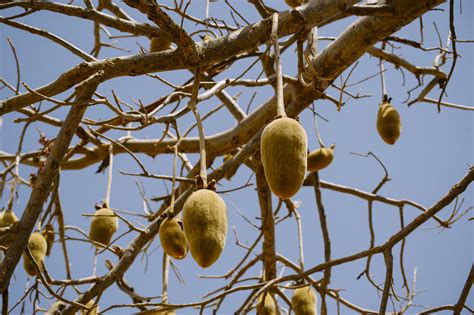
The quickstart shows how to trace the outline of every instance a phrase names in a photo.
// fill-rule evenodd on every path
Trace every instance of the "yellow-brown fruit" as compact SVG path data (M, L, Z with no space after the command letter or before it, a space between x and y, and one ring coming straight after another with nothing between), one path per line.
M333 148L331 147L328 148L324 147L313 151L312 152L308 154L307 163L307 168L309 172L313 172L318 171L327 167L333 160L334 155L333 154Z
M90 229L89 236L89 240L97 242L106 246L109 245L113 235L118 229L118 220L113 211L107 208L103 208L97 211L96 211L92 219ZM101 248L102 246L96 243L94 244L97 248Z
M193 258L202 268L210 267L219 257L223 249L225 244L228 226L226 205L222 198L215 192L207 189L202 189L193 193L186 201L183 210L183 219L184 231L190 246L190 251Z
M0 228L5 227L6 227L17 221L18 221L18 219L13 211L7 211L7 210L0 213Z
M400 135L401 131L401 123L400 116L396 109L388 102L387 102L379 106L377 118L377 129L379 134L384 141L388 144L392 145L396 142Z
M264 300L263 299L263 295L265 294L260 295L258 299L256 310L257 315L275 315L280 314L279 309L278 309L273 297L272 298L271 294L267 293Z
M47 249L47 243L45 238L39 232L35 232L31 234L31 235L28 241L28 247L36 263L40 266L45 256ZM29 276L35 276L37 273L33 262L25 252L23 255L24 268L26 272Z
M299 6L302 5L303 1L304 0L285 0L286 4L294 8Z
M150 43L150 51L151 53L163 51L169 49L172 43L170 39L163 35L163 36L152 37Z
M313 290L308 286L300 288L295 290L291 300L292 308L296 315L317 315L316 302L317 304L316 296Z
M297 193L303 183L307 165L307 138L305 130L296 120L286 117L275 120L266 126L261 137L261 157L267 182L273 193L282 199L288 199Z
M174 218L167 218L160 224L159 234L162 247L166 254L176 259L183 259L186 255L188 251L188 243L185 235L178 221Z
M81 310L81 314L84 315L97 315L100 310L99 309L98 305L95 306L95 307L89 310L83 309ZM86 305L87 307L91 307L94 306L95 302L92 300L90 300Z

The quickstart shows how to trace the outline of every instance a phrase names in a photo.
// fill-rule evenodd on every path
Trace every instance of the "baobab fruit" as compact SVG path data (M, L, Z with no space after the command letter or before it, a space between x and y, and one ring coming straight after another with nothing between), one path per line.
M99 311L99 308L97 304L94 308L88 310L86 309L82 309L81 312L82 315L97 315ZM95 302L92 300L91 300L85 305L90 308L94 306Z
M30 235L28 242L28 248L35 261L40 267L44 259L47 249L47 243L45 239L40 232L35 232ZM35 276L37 273L35 268L34 263L26 253L23 254L24 268L26 272L29 276Z
M263 294L259 296L257 304L256 311L257 315L275 315L280 314L279 309L278 309L273 297L270 293L266 293L268 294ZM265 298L262 297L265 295Z
M14 210L6 210L0 213L0 228L7 227L18 220L18 219L13 211Z
M318 171L325 168L330 165L333 160L334 157L333 152L335 146L333 144L331 147L327 148L328 147L323 147L315 150L308 154L307 163L307 168L309 172L313 172Z
M295 290L291 300L292 308L296 315L317 315L316 304L317 302L315 293L310 286L305 286Z
M109 245L113 235L118 229L118 220L115 214L111 209L107 208L103 208L97 211L96 211L92 219L90 228L89 237L90 240L95 242L94 244L98 249L104 246L108 246ZM103 246L99 245L102 244Z
M277 196L282 199L288 199L297 193L301 186L304 180L307 164L307 137L304 128L296 120L286 117L277 119L267 125L263 131L261 138L261 155L265 176L271 190Z
M170 256L176 259L183 259L186 255L188 251L188 243L185 235L182 228L177 220L173 218L168 217L162 222L159 229L159 233L161 244L165 253Z
M289 5L289 6L294 8L299 6L302 5L303 1L304 0L285 0L286 4Z
M223 250L225 244L228 226L226 205L222 198L215 192L207 189L202 189L193 193L186 201L183 208L183 218L184 232L189 243L191 255L198 265L204 268L211 266L219 257Z
M163 35L159 35L159 36L152 37L150 43L150 51L151 53L163 51L169 49L171 45L171 41L167 36Z
M397 110L391 105L389 101L385 101L385 102L381 104L378 111L377 120L377 129L379 134L385 143L392 145L395 144L400 135L401 131L401 123L400 116Z

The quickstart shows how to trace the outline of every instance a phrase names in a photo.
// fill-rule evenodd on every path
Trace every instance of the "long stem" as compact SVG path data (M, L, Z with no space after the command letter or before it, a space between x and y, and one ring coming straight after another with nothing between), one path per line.
M382 93L382 97L386 97L384 96L387 95L387 89L386 85L384 72L385 72L384 66L384 62L381 58L379 64L380 69L381 83ZM383 43L382 46L382 50L386 49L385 48L385 43Z
M106 207L110 207L110 203L111 187L112 183L113 167L113 144L111 143L109 147L109 166L107 182L106 195L104 201L104 203L108 206Z
M325 146L319 132L319 130L317 122L317 117L314 104L313 102L312 106L313 110L313 114L314 126L318 142L321 148L324 148Z
M170 212L174 214L175 195L176 183L176 172L177 166L178 146L178 142L177 144L173 146L174 155L173 160L173 169L172 186L171 197L170 208Z
M274 13L272 17L272 21L271 42L274 46L275 59L276 75L276 87L277 109L277 116L285 117L287 116L285 111L283 94L283 90L282 69L280 55L280 50L278 40L278 13Z
M193 112L196 118L196 121L199 134L200 159L200 175L203 181L205 187L207 187L207 172L206 157L205 138L203 126L201 118L197 109L197 100L200 82L200 69L198 68L195 73L194 85L192 92L192 98L188 104L188 105Z
M304 253L303 240L302 229L301 218L298 212L295 209L295 217L297 225L298 235L299 252L300 260L300 266L301 270L304 270Z

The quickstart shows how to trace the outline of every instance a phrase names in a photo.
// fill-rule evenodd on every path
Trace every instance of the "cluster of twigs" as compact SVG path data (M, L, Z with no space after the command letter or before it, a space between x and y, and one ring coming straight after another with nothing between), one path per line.
M43 37L80 58L83 62L63 73L56 80L36 89L21 81L21 67L13 41L9 41L17 69L17 80L13 83L1 78L2 88L10 91L12 96L0 101L0 116L16 112L23 115L15 121L24 125L16 153L0 152L3 169L0 173L1 193L7 183L11 188L7 208L12 208L18 184L32 189L25 209L17 209L22 219L17 223L0 229L0 243L5 254L0 266L0 289L3 299L3 315L17 310L32 295L34 312L48 310L38 300L44 296L56 303L48 311L70 314L80 309L91 309L106 290L115 283L133 302L129 304L116 304L103 307L102 313L119 308L176 310L184 308L211 309L217 314L224 300L235 292L247 291L247 297L234 311L244 314L253 308L259 296L271 290L281 298L283 309L291 309L291 303L284 290L302 281L309 283L320 293L322 314L327 314L327 300L332 299L353 311L363 314L385 313L389 301L401 303L398 312L403 313L413 305L416 292L410 285L405 272L403 260L406 237L428 220L434 220L440 227L449 228L472 208L464 210L459 197L474 179L473 168L440 199L429 208L412 201L389 198L379 194L380 189L390 180L388 171L378 157L370 151L366 156L375 158L384 169L385 175L377 186L369 192L321 180L317 172L309 174L303 186L313 186L324 244L324 262L316 265L305 264L301 220L296 201L282 199L273 210L271 193L265 179L258 149L262 129L277 113L295 117L317 100L330 100L340 110L346 98L366 97L351 93L349 80L359 58L366 53L405 72L413 73L422 91L407 104L423 102L470 111L474 108L443 101L443 95L456 65L457 51L453 12L454 0L450 1L451 32L446 44L428 48L418 41L392 36L396 31L446 0L403 0L373 5L354 0L309 1L301 7L279 12L260 0L248 0L262 19L252 24L228 1L224 1L230 11L231 21L210 16L200 19L187 12L191 2L175 1L169 6L153 1L125 0L123 5L109 0L85 1L81 4L40 1L1 1L0 10L9 16L0 17L0 23ZM148 297L137 294L137 284L129 282L124 276L141 252L147 252L158 232L163 215L170 212L177 216L196 185L206 185L234 176L242 164L254 172L261 214L260 225L248 222L261 232L251 245L241 244L235 229L236 245L245 248L245 253L235 266L224 275L209 277L227 280L225 286L207 294L202 300L185 304L169 304L167 291L169 267L176 268L165 254L163 261L163 290L161 296ZM154 199L162 204L155 211L143 188L138 186L144 205L144 214L114 210L127 229L97 254L107 251L116 255L116 262L107 261L108 274L73 279L67 245L72 241L90 242L86 233L76 227L67 225L59 194L61 171L82 169L100 162L99 171L112 167L113 155L126 154L139 166L140 173L120 171L123 175L149 178L172 182L172 192ZM350 195L367 201L370 240L369 249L344 257L333 258L322 189ZM14 270L26 248L29 236L36 226L53 225L63 252L67 278L60 280L54 279L46 264L35 264L38 276L20 299L11 305L8 292ZM337 289L331 288L332 267L361 259L367 260L361 275L380 293L380 310L368 310L345 299ZM94 47L89 53L51 32L17 21L40 10L93 22ZM137 101L132 105L123 100L114 90L108 98L97 91L101 84L114 77L145 75L158 80L172 91L148 104ZM373 218L374 202L390 205L399 210L400 230L376 246ZM275 226L286 219L295 219L299 242L299 262L293 262L275 250ZM244 111L237 98L226 91L229 87L256 88L272 85L277 95L250 112L250 103ZM152 53L142 46L135 54L119 46L121 37L167 37L175 44L169 49ZM42 149L24 153L22 148L27 128L42 124L60 128L54 139L41 138ZM393 51L397 45L405 45L423 52L436 51L433 67L418 67ZM152 174L141 160L143 155L173 154L173 175ZM238 124L217 135L205 135L205 120L224 108ZM361 17L338 38L318 37L318 28L354 15ZM473 311L465 304L474 277L472 268L456 303L429 309L426 314L448 309L458 313L464 308ZM293 49L296 42L299 74L295 77L283 74L279 55ZM392 285L394 265L393 248L401 243L399 264L402 275L404 294L399 294ZM371 274L371 259L379 254L384 257L386 276L383 284L376 283ZM187 68L191 79L181 84L169 82L155 73ZM250 67L234 78L222 77L228 67L241 60L252 60ZM132 134L153 125L160 125L163 133L155 139L137 139ZM112 116L106 119L84 118L90 106L103 106ZM204 115L200 114L199 103L215 97L223 103ZM118 49L127 53L126 57L100 58L104 48ZM448 220L441 219L436 215L454 200L457 204ZM29 179L21 178L19 170L21 164L39 169ZM249 79L244 76L260 63L264 77ZM262 275L244 278L248 270L262 262ZM185 130L181 118L191 112L197 121ZM412 222L405 222L404 213L408 208L420 211ZM132 214L148 220L148 226L140 226L128 219ZM117 241L128 233L135 238L125 247L118 246ZM70 109L65 120L55 117L55 111L65 107ZM194 22L201 30L189 34L184 23ZM320 53L317 49L318 40L328 40L332 43ZM442 87L439 100L427 96L437 86ZM291 270L289 275L277 275L277 263ZM114 130L125 131L127 135L117 139L106 133ZM131 16L139 11L149 21L143 24ZM353 65L347 76L338 87L334 81ZM187 156L199 152L200 160L194 165ZM453 58L448 75L442 70L448 58ZM110 206L111 170L105 201ZM331 97L326 91L333 86L340 95ZM72 290L77 294L74 300L67 299L65 293ZM252 185L250 180L240 188L217 192L226 193ZM286 216L277 216L285 206L289 212ZM196 128L199 138L188 136ZM61 99L57 95L68 91L69 96ZM218 156L224 156L224 163L217 165ZM314 277L316 272L324 272L321 279ZM262 251L255 250L262 240ZM200 33L209 35L198 40ZM380 77L386 71L381 65ZM82 291L80 285L91 285ZM196 175L203 183L196 183ZM382 48L375 47L382 41Z

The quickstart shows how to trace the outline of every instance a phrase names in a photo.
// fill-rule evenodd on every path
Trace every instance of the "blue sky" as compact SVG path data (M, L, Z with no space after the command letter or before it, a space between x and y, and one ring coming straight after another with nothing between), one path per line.
M326 144L336 143L334 162L319 174L323 180L364 190L371 191L383 176L383 171L374 160L349 154L373 152L384 162L392 179L380 190L381 195L398 199L410 199L428 208L448 191L466 172L473 159L473 115L469 112L445 108L438 114L435 105L422 103L406 107L407 91L417 85L414 77L405 70L406 81L404 85L401 72L387 64L386 80L389 94L401 116L403 127L399 141L393 147L383 143L376 131L375 121L381 94L379 77L349 88L352 93L371 94L370 98L349 101L339 113L331 102L315 101L316 111L329 121L318 120L321 136ZM472 224L467 221L469 214L448 230L428 229L436 225L434 220L429 221L408 237L405 252L405 268L410 284L416 267L417 273L415 304L433 306L456 303L473 259L473 241ZM182 261L174 262L187 282L181 285L171 271L169 298L172 303L196 302L206 293L223 285L224 281L200 279L198 275L220 275L230 270L246 251L236 246L231 227L235 226L241 242L251 244L259 233L243 220L233 206L258 225L260 213L255 186L221 196L226 200L229 218L229 231L226 247L218 262L206 270L199 268L189 255ZM10 37L16 47L21 66L21 80L32 87L38 87L53 80L64 71L81 62L79 58L45 39L2 25L0 29L1 77L14 84L16 78L16 69L6 38ZM368 248L369 238L366 201L328 190L322 190L332 244L332 257L339 258ZM81 215L93 213L95 204L105 197L106 174L95 174L97 164L80 171L66 171L62 173L60 194L67 225L75 225L88 232L89 219ZM330 287L343 289L341 296L362 307L377 310L379 306L379 297L376 290L364 279L355 280L365 265L365 260L360 260L334 268ZM22 22L49 30L87 51L93 47L92 22L45 12L39 12L22 18ZM303 224L305 266L309 268L324 261L323 244L313 190L309 187L302 189L293 199L302 202L299 210ZM126 274L126 278L143 297L161 295L161 270L162 252L156 239L148 250L148 258L140 256ZM134 178L120 175L119 170L138 172L138 167L128 155L118 155L114 160L114 178L112 188L111 207L142 213L142 201L138 193ZM170 89L154 79L141 76L114 79L99 86L99 92L109 96L112 88L125 100L140 99L146 104L168 93ZM446 101L472 106L474 82L474 50L472 44L459 43L458 48L461 56L447 91ZM376 244L380 244L399 229L398 208L374 202L374 218ZM288 219L276 227L276 250L295 262L299 261L295 219ZM68 245L74 278L91 275L94 249L86 243L70 241ZM438 46L438 41L433 22L437 23L443 43L447 42L448 12L433 11L423 17L425 47ZM12 122L21 115L13 113L4 116L0 134L0 150L14 153L22 126ZM459 39L474 39L473 1L463 1L463 14L456 8L456 31ZM236 123L227 112L221 111L204 122L206 136L232 128ZM39 149L37 127L52 139L59 129L41 124L28 128L23 152ZM431 66L436 52L418 52L405 46L395 51L415 65ZM160 155L153 159L143 155L141 159L154 174L171 174L171 155ZM349 82L355 82L378 72L378 61L365 55L360 61ZM59 244L55 244L52 255L46 259L46 264L54 279L66 278ZM10 305L19 299L23 293L27 279L20 263L11 281ZM100 303L102 309L117 303L131 303L130 299L114 285L103 296ZM299 117L308 135L310 150L318 148L311 111L305 110ZM142 179L148 197L165 195L171 184L149 179ZM220 189L229 189L243 185L252 173L242 166L232 181L222 180ZM221 308L221 314L231 314L246 298L246 293L237 293L227 298ZM283 54L283 72L293 76L296 72L296 57L292 47ZM138 54L137 42L146 47L149 42L145 37L118 39L117 44ZM321 29L320 36L338 36L350 22L349 18ZM372 273L376 283L383 283L385 268L381 255L373 259ZM228 88L231 95L243 92L237 100L244 110L256 89ZM251 23L260 18L245 1L231 1ZM259 89L250 108L250 112L273 95L273 89L266 87ZM143 131L132 134L137 138L151 139L160 137L164 126L156 125ZM186 82L191 76L186 70L159 74L176 84ZM100 105L87 110L86 117L94 119L112 117L112 113ZM420 38L418 21L400 31L398 36L416 40ZM23 187L13 209L20 216L29 197L30 189ZM231 21L228 8L221 2L211 4L210 13ZM394 275L396 292L403 293L398 259L399 245L394 250L395 260ZM247 60L235 64L225 75L232 78L238 75L252 62ZM189 6L189 13L204 18L204 0L199 0ZM117 262L115 257L105 254L98 257L98 275L106 273L105 258ZM221 103L214 98L199 105L200 112L204 114ZM473 205L473 192L472 188L462 195L465 209ZM100 58L123 55L127 52L104 48ZM405 207L405 223L410 221L420 213L412 207ZM194 121L193 115L186 115L180 123L181 131ZM125 247L134 236L133 232L119 240L118 244ZM257 265L246 274L250 277L259 276L261 265ZM451 204L439 214L441 218L447 218L453 209ZM31 168L22 166L19 173L25 178L32 172ZM247 78L256 78L261 68L248 71ZM278 9L285 9L284 1L278 0L271 4ZM337 305L329 299L329 312L334 315ZM52 115L62 118L67 111L60 109ZM145 19L129 8L129 13L141 21ZM187 21L184 26L191 32L197 28ZM1 100L10 97L4 88L0 93ZM47 308L51 302L42 298L40 306ZM116 131L108 134L118 138L126 133ZM195 314L195 310L185 309L178 314ZM197 154L188 154L193 163L197 161ZM337 90L329 89L328 94L338 97ZM130 310L120 310L109 314L126 314ZM436 89L429 96L437 98L440 91ZM9 10L1 13L6 16L19 11ZM5 192L1 201L4 205L9 195ZM121 224L119 232L126 232L126 224ZM67 297L74 298L74 292L69 288ZM413 307L407 313L414 313L422 309ZM31 313L31 304L27 303L26 314ZM128 217L135 222L146 223L134 217ZM213 166L219 166L222 161L219 157ZM70 231L70 236L81 237L78 233ZM319 44L321 49L328 43L323 41ZM44 103L43 109L52 105Z

